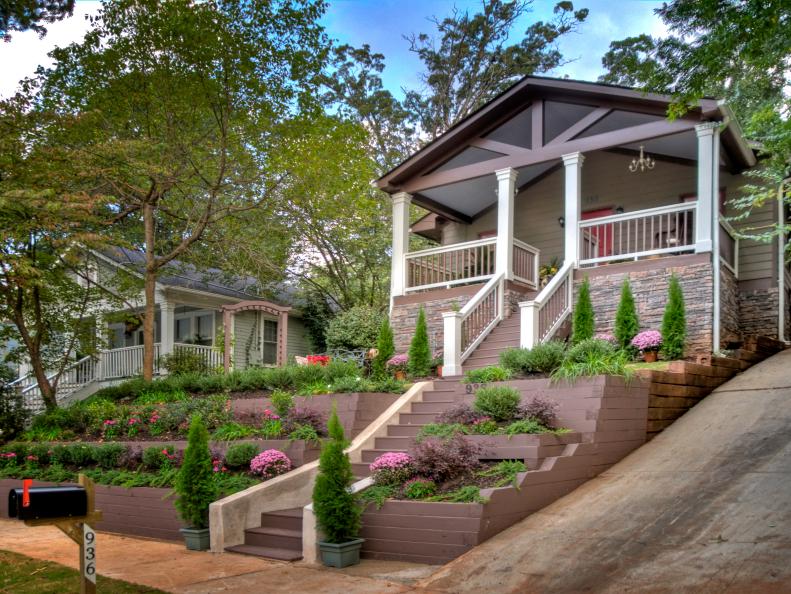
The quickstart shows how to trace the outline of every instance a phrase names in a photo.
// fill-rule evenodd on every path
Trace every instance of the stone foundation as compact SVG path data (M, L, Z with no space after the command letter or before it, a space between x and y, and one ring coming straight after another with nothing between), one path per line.
M741 330L744 335L751 334L777 338L778 332L778 287L768 287L739 292L738 298Z
M712 298L713 275L708 253L699 255L680 256L622 264L618 264L576 271L575 276L575 288L577 295L584 276L589 278L597 332L612 332L623 280L628 277L636 304L641 330L660 329L666 301L670 276L674 274L678 277L684 295L687 326L686 356L711 353L713 309Z
M726 347L728 343L740 341L742 337L742 330L740 325L739 308L739 297L738 282L731 270L724 266L721 266L720 285L720 339L721 347Z

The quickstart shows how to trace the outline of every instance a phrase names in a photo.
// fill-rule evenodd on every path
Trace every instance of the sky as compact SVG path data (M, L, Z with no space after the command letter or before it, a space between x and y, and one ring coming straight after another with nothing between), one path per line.
M409 50L409 44L404 35L434 31L429 20L433 15L439 18L449 15L454 8L475 10L481 5L479 0L329 0L329 7L322 21L330 38L357 46L367 43L376 51L385 55L386 68L383 74L384 85L400 98L402 87L416 88L420 83L420 62ZM575 8L589 7L590 14L578 33L570 34L562 38L559 45L562 53L569 62L549 75L594 81L602 73L601 60L611 41L642 33L661 36L667 31L652 11L662 3L649 0L576 0ZM41 40L34 32L14 33L11 42L0 44L0 96L8 96L13 93L19 80L33 73L38 65L51 63L47 55L52 48L80 40L89 27L85 14L96 14L100 2L88 0L78 0L72 18L48 26L48 35ZM519 23L520 33L533 21L551 19L554 1L535 0L532 11Z

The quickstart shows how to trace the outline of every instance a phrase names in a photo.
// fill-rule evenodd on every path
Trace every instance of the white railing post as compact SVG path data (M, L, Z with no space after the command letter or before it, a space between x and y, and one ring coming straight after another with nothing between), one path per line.
M581 170L585 156L581 153L577 152L562 156L565 171L564 210L564 261L576 264L579 259L579 233L578 225L581 218Z
M716 229L714 222L717 218L718 211L719 177L719 154L720 150L719 133L720 122L706 122L695 126L698 143L697 192L696 235L696 252L711 252L715 246L714 233Z
M404 295L406 282L406 267L405 256L409 247L409 215L412 196L404 192L400 192L392 196L393 206L392 226L393 224L391 275L391 297Z
M518 172L510 168L495 171L498 183L497 226L496 261L495 274L504 274L506 279L513 280L513 251L514 229L514 207L515 185Z
M520 348L530 349L537 345L539 341L539 308L535 301L519 302L520 314Z
M175 304L168 301L162 301L160 304L160 333L161 339L160 354L166 355L172 353L175 341Z
M443 312L443 340L444 344L443 355L443 376L452 376L461 375L462 371L461 360L461 332L462 316L460 312L453 311L449 312Z

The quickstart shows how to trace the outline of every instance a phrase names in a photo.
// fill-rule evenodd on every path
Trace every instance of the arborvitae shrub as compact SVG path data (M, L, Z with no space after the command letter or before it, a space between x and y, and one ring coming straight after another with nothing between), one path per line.
M329 440L325 441L320 455L319 468L313 492L313 504L318 526L323 531L325 542L334 543L348 542L357 538L359 533L361 508L357 505L354 495L348 491L354 479L349 456L343 451L346 444L343 429L338 418L336 410L334 406L328 424Z
M665 359L672 360L682 358L684 354L686 334L685 306L683 292L677 278L674 274L670 280L668 291L668 300L666 305L661 328L662 344L661 350Z
M626 349L630 348L631 340L636 336L639 331L639 320L633 296L628 279L624 279L622 287L620 300L616 315L614 331L615 337L620 347Z
M572 332L572 342L576 344L593 337L595 328L594 313L590 295L589 279L586 276L580 288L577 302L574 308Z
M376 378L380 378L386 376L386 363L395 353L394 337L392 328L387 316L385 316L380 327L377 343L377 354L372 363L372 375Z
M431 371L431 361L432 359L429 344L429 340L424 308L421 306L418 316L415 331L408 353L408 372L414 377L421 377L428 376Z
M199 529L208 527L208 517L209 505L217 498L217 490L213 475L212 457L208 445L209 435L201 416L196 414L192 416L188 437L188 445L184 455L183 463L178 473L175 484L175 490L177 497L175 504L182 519L187 523L189 527Z

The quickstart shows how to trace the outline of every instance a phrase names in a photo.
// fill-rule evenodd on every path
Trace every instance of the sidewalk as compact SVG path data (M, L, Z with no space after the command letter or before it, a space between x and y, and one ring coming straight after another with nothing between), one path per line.
M434 568L412 564L368 561L346 571L273 561L230 553L218 554L187 551L182 544L97 533L98 570L101 575L180 594L255 592L303 594L320 592L324 594L398 594L416 591L402 582L427 576ZM55 527L28 527L16 520L0 520L0 549L16 552L36 559L49 560L74 568L79 567L77 546Z

